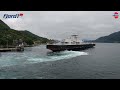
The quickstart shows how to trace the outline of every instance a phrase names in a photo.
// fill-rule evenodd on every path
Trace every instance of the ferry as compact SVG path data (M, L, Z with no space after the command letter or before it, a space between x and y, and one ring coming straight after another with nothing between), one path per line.
M71 35L71 37L66 39L63 39L60 43L54 44L47 44L46 47L48 49L54 51L52 52L61 51L66 51L64 50L73 51L77 51L84 50L90 48L92 48L96 45L93 43L86 43L81 40L78 39L78 35Z

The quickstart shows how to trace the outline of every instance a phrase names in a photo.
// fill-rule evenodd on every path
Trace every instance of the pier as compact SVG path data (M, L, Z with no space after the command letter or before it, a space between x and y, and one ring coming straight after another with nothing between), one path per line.
M13 44L11 45L8 44L8 40L6 45L1 45L0 50L0 52L10 52L14 51L12 52L19 51L17 52L24 51L24 44L22 39L16 39L18 40L13 40Z
M12 52L16 51L21 52L19 51L24 51L24 47L18 46L14 48L0 48L0 52L11 52L14 51Z

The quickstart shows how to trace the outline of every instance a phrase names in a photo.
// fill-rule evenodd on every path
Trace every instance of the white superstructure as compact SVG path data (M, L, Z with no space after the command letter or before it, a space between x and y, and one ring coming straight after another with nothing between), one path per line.
M70 38L64 39L60 42L63 44L76 45L83 43L83 41L79 39L78 40L78 35L72 35Z

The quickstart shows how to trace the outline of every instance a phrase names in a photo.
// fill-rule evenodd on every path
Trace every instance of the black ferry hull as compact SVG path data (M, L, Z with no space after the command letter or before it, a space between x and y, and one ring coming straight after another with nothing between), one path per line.
M94 44L82 44L80 45L47 45L46 48L53 51L53 52L58 51L62 51L66 50L71 51L72 50L73 51L77 51L84 50L90 48L92 48L96 45Z

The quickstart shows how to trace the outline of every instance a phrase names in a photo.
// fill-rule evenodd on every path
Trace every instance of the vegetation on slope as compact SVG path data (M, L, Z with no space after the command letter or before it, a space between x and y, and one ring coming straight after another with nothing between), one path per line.
M94 42L98 42L107 43L120 43L120 31L118 32L116 32L111 34L107 36L101 37L95 40Z
M0 45L4 45L8 44L9 45L13 45L14 40L17 40L22 39L23 42L27 44L25 45L32 45L36 43L36 44L40 44L49 42L50 41L46 38L40 37L26 30L24 31L19 31L12 29L6 24L1 20L0 21Z

